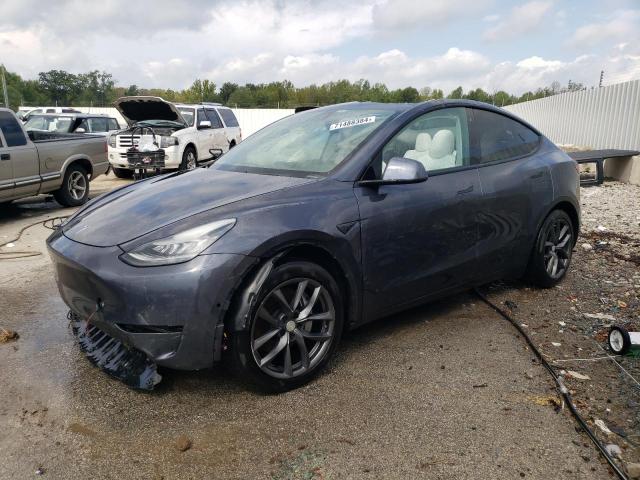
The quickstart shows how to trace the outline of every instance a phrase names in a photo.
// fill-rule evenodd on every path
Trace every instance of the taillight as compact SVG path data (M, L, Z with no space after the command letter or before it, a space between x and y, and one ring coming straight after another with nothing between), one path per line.
M108 151L108 145L106 140L104 143L104 152L107 153Z

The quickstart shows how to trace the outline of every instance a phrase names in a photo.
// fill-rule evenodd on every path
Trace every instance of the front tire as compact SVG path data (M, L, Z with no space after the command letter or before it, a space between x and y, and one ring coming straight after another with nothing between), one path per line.
M231 354L234 365L240 374L264 391L281 392L296 388L308 382L321 372L339 345L343 327L343 301L336 281L325 269L316 264L303 261L296 261L276 266L262 286L250 315L250 324L247 330L231 335Z
M190 146L185 148L182 159L179 169L181 171L194 170L197 166L197 155L196 150Z
M54 194L55 199L62 205L66 207L74 207L82 205L87 201L89 193L89 178L85 169L80 164L72 164L67 169L64 174L62 186Z
M526 276L534 285L544 288L550 288L558 284L565 277L570 265L575 239L575 234L573 224L567 213L561 210L554 210L547 217L540 228L527 270Z

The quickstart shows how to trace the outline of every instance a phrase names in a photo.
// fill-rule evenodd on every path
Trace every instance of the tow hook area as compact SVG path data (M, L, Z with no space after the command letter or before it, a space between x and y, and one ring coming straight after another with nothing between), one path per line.
M163 379L157 372L156 364L149 359L144 353L128 347L118 340L108 335L97 327L70 310L68 316L73 332L81 349L86 355L90 361L111 376L118 379L131 388L142 390L152 390Z

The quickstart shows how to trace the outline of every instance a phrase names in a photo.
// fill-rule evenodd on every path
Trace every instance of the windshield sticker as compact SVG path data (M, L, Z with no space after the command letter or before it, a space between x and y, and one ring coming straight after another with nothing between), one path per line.
M339 129L352 127L365 124L374 123L376 119L376 116L370 116L356 119L347 120L337 123L331 124L328 131L331 131Z

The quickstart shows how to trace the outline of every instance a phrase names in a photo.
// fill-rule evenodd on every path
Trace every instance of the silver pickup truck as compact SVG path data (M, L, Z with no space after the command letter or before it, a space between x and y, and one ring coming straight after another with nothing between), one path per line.
M90 180L107 171L108 167L106 138L102 136L94 136L83 134L68 134L32 131L26 132L12 110L0 108L0 203L44 193L53 193L57 201L64 206L80 206L88 200Z

